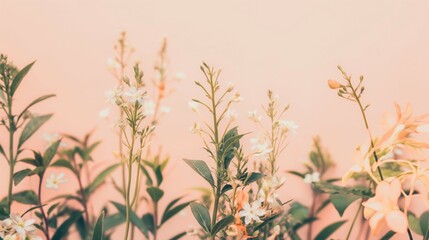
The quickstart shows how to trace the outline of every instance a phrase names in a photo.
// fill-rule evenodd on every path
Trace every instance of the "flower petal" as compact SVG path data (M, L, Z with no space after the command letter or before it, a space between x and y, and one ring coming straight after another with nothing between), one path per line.
M398 233L404 233L407 231L408 223L407 218L406 218L404 213L398 210L396 210L389 212L386 216L386 221L389 228L394 231Z

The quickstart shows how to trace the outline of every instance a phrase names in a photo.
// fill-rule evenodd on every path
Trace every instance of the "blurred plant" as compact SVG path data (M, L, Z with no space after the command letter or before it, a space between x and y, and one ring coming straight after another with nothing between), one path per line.
M341 180L336 178L325 178L327 172L335 166L334 162L333 162L329 153L322 148L321 142L319 137L315 137L313 140L313 150L310 152L309 157L310 161L304 164L305 168L305 172L289 171L288 172L303 179L303 181L311 186L312 194L312 199L310 207L308 207L298 202L293 203L289 212L289 217L286 221L286 230L288 235L293 239L299 239L297 231L308 224L307 237L308 240L315 239L327 239L347 221L338 221L328 225L328 226L323 229L313 238L313 223L320 219L319 214L320 216L321 211L331 203L331 199L326 199L323 195L324 192L318 186L325 184L330 184L339 180Z
M23 144L53 115L51 114L38 116L30 113L30 109L35 105L45 100L54 96L53 94L45 95L34 100L23 109L17 113L15 112L14 105L14 98L16 97L16 93L25 77L32 67L34 62L26 66L22 70L18 70L8 59L6 55L0 54L0 107L4 114L1 118L1 122L0 125L4 127L9 134L8 143L9 150L7 154L2 145L0 145L0 154L4 156L9 165L9 181L7 198L5 204L1 204L3 215L10 215L12 202L15 200L13 194L13 177L15 174L15 167L19 160L19 156L24 151ZM17 142L16 135L20 128L24 127Z
M197 234L202 238L215 239L217 235L236 237L240 239L249 237L247 229L251 230L259 225L261 221L271 216L270 209L263 209L260 201L249 202L246 186L262 178L263 174L247 171L248 156L244 156L240 141L243 135L238 133L237 127L231 127L236 118L236 113L231 109L231 105L242 100L238 91L231 98L230 95L234 88L230 83L225 91L221 91L221 87L218 80L221 71L210 67L204 63L200 68L206 79L206 84L196 81L196 85L201 88L208 101L203 101L193 98L189 105L193 111L198 112L199 105L204 108L211 114L212 123L203 122L205 127L201 128L199 123L194 124L191 131L199 135L203 141L204 147L214 162L213 174L205 160L184 160L187 164L210 184L213 206L197 203L190 203L192 213L202 228L201 231L188 231L193 234ZM212 214L208 212L212 208ZM210 139L209 143L206 138Z
M115 48L118 52L115 61L114 74L121 84L108 94L110 101L116 103L120 109L120 133L119 137L122 144L118 155L132 160L122 160L127 164L128 170L128 180L125 189L115 185L118 191L125 195L126 205L113 202L118 211L126 217L126 239L129 235L132 240L135 235L135 227L141 232L146 239L157 239L159 229L169 220L186 207L190 202L180 202L183 197L176 198L169 203L161 216L159 212L159 203L164 195L161 185L164 179L165 169L169 161L169 157L162 157L161 152L152 154L150 143L154 135L153 131L159 123L162 116L170 110L162 104L171 91L166 86L172 79L167 76L167 59L166 55L167 43L164 39L155 64L155 77L152 81L156 100L152 101L146 92L150 88L143 83L143 72L139 70L138 65L134 66L135 76L135 82L131 83L130 79L124 74L128 59L134 50L126 44L125 34L123 32ZM144 213L140 219L136 216L142 199L152 208ZM131 181L134 181L133 197L129 197ZM135 165L135 179L131 179L133 162ZM183 232L174 237L177 239L186 234ZM124 149L128 150L128 156L124 157ZM107 217L105 222L110 222L112 218ZM146 192L142 192L143 181L145 185L143 188ZM134 144L138 150L133 151ZM129 91L123 91L126 86ZM115 72L119 71L120 77ZM133 135L133 131L138 133ZM128 226L132 223L133 227Z
M401 111L400 107L396 104L397 116L396 123L388 129L386 133L379 138L373 138L367 122L366 111L369 105L363 106L361 99L364 89L362 85L363 75L359 79L359 83L355 86L351 78L342 68L338 67L345 81L345 85L330 79L327 84L333 89L338 89L338 96L357 103L361 112L364 122L370 138L370 147L358 147L357 154L358 164L345 174L342 182L347 183L350 178L361 179L369 186L349 187L325 186L331 194L336 194L341 203L336 206L340 213L357 199L361 198L361 202L349 231L347 238L349 238L356 220L364 206L364 217L369 220L369 224L373 234L377 234L385 223L392 230L385 235L383 239L388 239L396 233L403 233L407 232L409 239L413 239L411 229L420 235L428 235L414 229L422 230L412 225L417 221L415 216L409 210L411 198L415 193L416 182L421 181L425 187L425 191L428 192L427 178L428 168L421 168L421 160L416 160L418 153L415 158L412 153L419 152L423 149L429 148L429 144L418 140L414 138L416 134L426 132L426 125L429 124L428 115L413 116L411 107L407 106L406 111ZM398 201L401 197L406 200L403 206L399 206ZM407 150L407 156L401 154L402 150ZM410 189L403 189L407 184ZM355 191L361 189L360 194Z
M110 174L116 170L119 164L114 164L107 167L94 178L92 180L89 168L89 164L94 161L92 154L101 141L91 142L90 139L92 132L86 134L82 140L74 136L66 134L62 135L63 139L66 139L72 142L58 152L58 158L52 165L52 167L59 167L69 170L75 177L78 184L78 190L75 194L69 193L53 197L49 202L56 202L58 202L49 208L51 213L57 213L50 216L50 221L57 221L57 219L67 213L70 217L78 212L82 213L70 224L75 224L81 238L82 239L89 239L93 236L94 222L97 216L94 216L90 211L91 207L89 205L90 199L95 192L105 181ZM77 209L68 205L71 200L78 202L82 209ZM84 182L88 183L85 187ZM62 202L57 201L63 200Z

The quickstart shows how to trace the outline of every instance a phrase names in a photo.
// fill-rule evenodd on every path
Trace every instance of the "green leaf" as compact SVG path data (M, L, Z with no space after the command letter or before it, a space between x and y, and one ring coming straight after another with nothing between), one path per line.
M211 228L210 215L208 210L206 206L202 204L198 203L192 203L190 204L191 210L195 218L206 233L210 233L211 232Z
M18 148L20 148L24 142L28 140L42 125L52 117L52 114L48 114L48 115L37 116L30 119L30 120L25 126L20 136L18 144Z
M420 226L422 234L425 237L422 239L426 240L429 239L429 230L428 226L429 222L429 211L425 211L420 217Z
M48 218L49 216L52 212L53 211L58 207L60 203L56 203L56 204L51 205L48 210L47 212Z
M186 231L185 231L183 232L182 232L176 235L169 239L172 240L178 240L187 235Z
M15 186L19 184L23 179L29 175L32 171L31 169L23 169L23 170L16 172L13 177L14 184Z
M143 222L137 215L134 211L130 210L130 219L134 226L136 226L141 232L142 233L148 238L148 230L144 223ZM120 214L121 213L125 218L126 214L126 207L123 205L119 203L115 202L112 201L111 203L116 207Z
M57 140L57 141L50 145L46 150L43 155L43 162L45 167L48 167L50 164L53 158L56 154L59 146L61 142L61 140Z
M2 154L6 159L7 157L1 144L0 146L0 154Z
M212 236L216 236L217 233L229 225L234 222L235 219L234 216L230 215L225 217L224 218L215 224L212 230Z
M247 176L248 174L245 175L245 185L249 185L251 183L258 181L260 179L264 178L265 176L264 174L257 172L252 172L248 178Z
M382 240L388 240L392 238L396 233L394 231L390 231L388 232L381 238L379 239Z
M146 178L146 184L147 186L151 186L153 185L153 181L152 178L147 170L142 163L140 166L140 170L142 171Z
M195 171L207 181L210 185L214 187L215 186L213 177L212 176L210 170L208 166L205 161L199 160L189 160L185 159L184 161Z
M305 174L297 172L298 171L287 171L287 173L289 173L293 175L295 175L301 178L305 178Z
M120 213L115 213L117 214L110 215L105 218L104 229L104 231L107 231L115 227L120 225L125 222L125 217L124 215Z
M149 187L148 189L147 187L147 192L148 192L152 200L156 203L163 197L164 193L160 188L156 187Z
M330 200L338 212L340 216L342 216L346 209L354 202L358 199L360 199L360 197L355 195L343 194L331 194L330 196Z
M321 212L325 207L329 205L329 203L331 203L330 199L326 199L326 201L325 199L317 209L316 212L317 213Z
M10 95L13 96L23 79L30 70L35 62L35 61L26 66L16 74L16 75L12 81L12 83L10 87Z
M76 171L72 165L70 161L64 159L60 159L56 161L52 164L50 165L53 167L61 167L66 168L72 171L72 172L76 172Z
M55 232L55 233L51 239L54 240L59 240L63 239L67 236L72 225L81 217L82 213L83 212L77 211L76 211L72 213L69 218L62 223Z
M30 190L27 190L23 191L13 194L12 199L17 202L25 204L34 205L38 205L39 203L37 194L34 191Z
M171 206L166 208L161 219L161 221L160 225L161 225L171 218L184 209L192 202L186 202L184 203L183 203L174 207Z
M315 238L315 240L325 240L343 225L346 221L347 220L342 220L344 221L339 221L331 224L326 227L320 232L319 233Z
M92 240L103 240L103 235L104 229L103 231L104 225L105 212L103 211L101 215L99 217L95 226L93 235Z
M48 94L50 95L45 95L38 98L31 102L20 114L18 118L19 119L24 115L26 111L36 104L45 100L49 98L57 96L54 94Z
M85 192L89 195L95 191L98 187L102 185L107 177L114 171L115 171L119 164L115 164L108 167L104 170L92 181L90 185L89 185L85 188Z
M227 132L221 141L218 155L221 156L224 166L225 169L228 169L232 159L234 158L235 152L240 146L240 141L239 143L240 137L241 139L243 135L238 135L237 127L234 127Z
M40 205L32 207L28 209L22 214L21 213L21 217L23 217L28 213L36 209L40 209L42 207L46 206L46 204L42 205Z
M145 225L151 233L154 233L155 229L154 222L154 218L152 214L148 213L142 216L142 220Z
M409 211L408 212L408 220L409 226L411 230L419 235L423 235L421 229L419 220L415 215L415 214Z
M160 186L163 180L162 170L161 169L161 165L158 165L155 170L155 174L157 179L158 186Z

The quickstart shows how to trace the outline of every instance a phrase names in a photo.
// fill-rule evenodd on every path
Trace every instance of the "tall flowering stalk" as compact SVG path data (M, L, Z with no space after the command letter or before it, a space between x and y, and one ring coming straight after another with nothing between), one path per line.
M357 85L354 84L351 77L339 66L338 67L344 80L345 80L345 84L342 84L334 80L329 80L328 84L331 89L338 89L338 96L351 101L356 102L362 115L365 127L368 133L370 142L370 147L368 152L371 156L365 155L365 159L364 167L371 178L373 182L377 187L377 193L380 192L378 184L385 181L385 177L381 168L381 163L379 155L380 153L383 154L380 150L379 146L385 139L383 138L376 144L372 134L367 120L366 111L369 105L362 105L361 97L365 89L363 85L364 76L360 76L359 81ZM363 197L360 204L346 238L349 239L358 215L362 209L363 205L364 206L369 204L363 202L367 199ZM405 224L406 230L410 239L413 239L412 234L409 228L407 228L406 217L405 218ZM370 164L370 158L373 158L374 164ZM395 194L396 202L400 196ZM368 217L367 211L365 208L365 217ZM373 173L374 169L378 173L376 174ZM371 220L369 225L372 225L373 220ZM392 229L398 231L399 228ZM383 204L387 204L385 201Z
M15 166L19 160L19 156L23 151L23 144L52 116L51 114L38 116L32 115L29 110L36 104L54 96L53 94L43 96L36 99L29 104L23 109L17 112L14 106L14 99L19 88L24 78L33 66L34 62L28 65L19 71L12 63L10 63L5 55L0 55L0 108L4 114L1 119L1 124L9 133L8 151L5 151L2 145L0 145L0 152L7 161L9 165L9 179L7 201L6 206L7 212L10 212L13 199L13 177L15 173ZM21 127L24 127L18 139L16 139L16 135Z

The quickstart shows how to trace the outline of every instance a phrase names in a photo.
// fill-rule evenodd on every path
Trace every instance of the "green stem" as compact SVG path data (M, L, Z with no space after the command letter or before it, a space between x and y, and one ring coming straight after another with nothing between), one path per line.
M38 199L42 216L44 222L45 228L44 232L46 239L46 240L50 240L49 230L48 217L47 217L43 207L42 200L42 186L44 173L43 172L40 176L40 179L38 189Z
M316 201L317 195L315 191L316 190L312 190L312 203L310 213L310 219L314 217L315 213ZM309 228L307 232L307 240L311 240L312 238L313 221L310 221L309 226Z
M349 229L348 233L347 234L346 240L348 240L350 236L354 226L356 222L357 218L358 217L360 212L361 212L362 208L363 199L362 199L359 205L359 207L354 217L352 224Z
M158 204L156 201L154 204L154 225L153 232L154 230L153 235L153 240L157 240L157 236L158 222Z
M9 123L9 168L10 166L9 179L8 194L7 201L9 214L11 211L11 206L13 201L12 197L13 191L13 181L14 169L16 161L16 156L14 156L14 136L16 129L13 113L12 115L12 99L9 95L8 100L8 109L9 117L8 115Z

